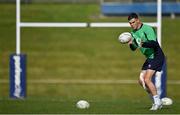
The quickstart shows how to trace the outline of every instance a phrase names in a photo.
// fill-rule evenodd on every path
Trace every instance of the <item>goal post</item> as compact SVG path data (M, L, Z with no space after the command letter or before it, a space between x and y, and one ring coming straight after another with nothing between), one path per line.
M130 27L128 23L116 22L95 22L87 24L89 23L86 22L72 22L74 23L66 22L52 23L48 22L42 23L36 22L32 23L28 22L21 22L21 18L20 17L21 13L20 10L21 0L16 0L16 54L20 54L21 52L21 43L20 41L21 37L20 35L21 27L88 27L88 24L90 28L91 27ZM161 31L162 9L162 0L157 0L157 21L155 22L144 22L154 27L157 27L157 36L159 44L161 45ZM101 4L103 4L103 0L101 0Z
M161 37L162 33L162 0L157 0L157 36L158 34L157 38L158 36L158 41L161 46L162 46L161 40L162 38L161 39L162 35Z
M94 22L90 23L86 22L59 22L55 23L47 22L21 22L21 13L20 9L21 5L21 0L16 0L16 53L11 55L10 56L10 97L15 98L22 98L26 97L26 63L27 57L25 54L21 54L21 28L24 27L78 27L82 28L89 27L97 28L104 27L130 27L128 23L120 22ZM161 28L162 10L162 0L157 0L157 21L155 22L144 22L154 27L157 27L157 35L159 44L161 45ZM101 0L101 4L103 4L102 0Z

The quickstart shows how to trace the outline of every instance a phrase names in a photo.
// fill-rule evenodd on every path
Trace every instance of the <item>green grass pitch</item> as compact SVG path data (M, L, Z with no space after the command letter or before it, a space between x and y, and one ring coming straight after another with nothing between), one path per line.
M151 101L142 88L136 83L131 84L105 83L100 84L96 83L92 83L88 84L84 83L69 83L65 82L57 83L60 81L65 81L82 80L86 81L91 80L97 81L102 80L111 80L115 81L122 80L137 80L138 78L140 68L145 58L138 52L134 53L130 51L127 45L121 44L117 41L118 35L122 32L131 30L128 28L22 28L21 37L21 52L27 55L27 98L22 100L9 99L9 55L15 52L15 34L15 4L0 4L0 77L0 114L13 113L17 114L21 113L25 114L32 113L30 114L46 113L51 114L55 113L62 114L140 114L175 114L180 113L180 93L179 88L180 84L172 84L168 81L180 81L180 65L179 61L180 57L179 53L180 49L179 29L180 23L179 17L172 19L168 17L163 17L162 24L162 47L167 57L168 82L167 87L168 96L172 98L174 102L172 106L166 106L161 110L154 112L148 110L151 105ZM98 4L91 4L87 5L83 4L23 4L21 8L21 21L40 22L122 22L120 21L126 22L126 17L104 17L100 16L100 9ZM84 99L90 102L90 108L83 110L76 108L76 102L81 99ZM142 21L155 21L155 17L142 17ZM39 81L47 81L45 82L37 82ZM51 82L52 80L57 82Z

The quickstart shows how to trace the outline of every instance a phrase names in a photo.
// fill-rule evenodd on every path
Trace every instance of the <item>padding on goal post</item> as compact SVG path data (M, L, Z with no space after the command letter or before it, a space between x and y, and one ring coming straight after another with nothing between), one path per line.
M14 99L25 98L26 96L26 55L22 54L13 54L11 55L10 56L10 98L16 98Z
M167 96L167 91L166 93L167 86L166 88L167 78L167 68L166 57L161 71L160 72L156 72L156 73L152 79L152 80L155 85L157 89L157 92L161 99L162 98L163 98Z

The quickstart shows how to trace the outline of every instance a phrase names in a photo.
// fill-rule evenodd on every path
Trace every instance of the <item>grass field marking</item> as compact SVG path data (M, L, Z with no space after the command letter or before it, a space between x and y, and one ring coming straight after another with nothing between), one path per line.
M89 80L83 79L79 79L77 80L73 79L69 80L55 79L40 79L36 80L29 80L26 82L34 84L40 83L43 84L136 84L139 82L136 80L99 80L101 79L97 80L93 80L87 79ZM169 80L168 79L167 84L180 85L180 80ZM9 81L5 79L1 79L0 82L1 83L9 83Z
M38 84L39 82L42 83L55 83L70 84L134 84L138 82L135 80L92 80L88 79L88 80L83 79L75 80L56 80L50 79L52 80L41 80L38 82L37 81ZM35 83L37 82L35 80L31 81L28 82Z
M39 79L37 80L28 80L28 83L32 83L34 84L38 83L47 84L133 84L137 83L137 80L93 80L87 79L89 80L83 79L77 79L79 80L72 79L68 80L56 79ZM0 80L0 83L9 83L9 81L4 79L2 80Z

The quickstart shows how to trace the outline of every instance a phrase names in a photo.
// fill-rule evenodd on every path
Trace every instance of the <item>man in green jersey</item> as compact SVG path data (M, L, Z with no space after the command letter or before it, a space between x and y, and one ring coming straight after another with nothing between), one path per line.
M136 51L134 50L138 49L142 52L141 53L145 55L146 59L142 67L139 78L139 82L142 87L153 97L153 104L150 110L157 110L162 108L162 103L158 94L157 95L157 90L155 86L151 80L153 76L157 71L161 71L165 57L163 52L157 40L157 38L154 29L150 26L143 23L141 21L136 13L131 13L128 17L128 21L132 29L131 33L132 37L132 40L129 41L128 44L129 45L131 50Z

